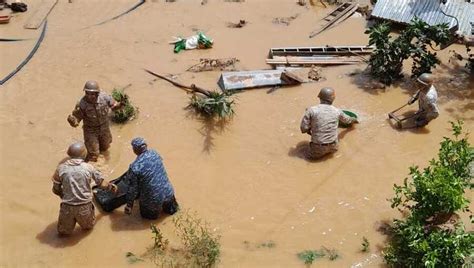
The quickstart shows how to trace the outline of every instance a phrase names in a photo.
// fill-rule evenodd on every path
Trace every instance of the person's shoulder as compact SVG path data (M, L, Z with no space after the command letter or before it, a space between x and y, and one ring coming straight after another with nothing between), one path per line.
M319 106L319 103L318 105L314 105L307 108L306 111L309 112L316 112L314 111L318 110Z
M97 169L91 164L83 161L83 163L82 161L79 165L83 168L87 170L93 172L91 171L96 171Z
M429 90L427 94L428 96L433 97L437 97L437 92L436 88L432 85Z
M84 96L80 98L76 105L77 106L81 108L82 108L86 107L88 103L85 98L85 96Z
M108 100L112 98L111 95L104 91L100 91L99 95L99 99Z

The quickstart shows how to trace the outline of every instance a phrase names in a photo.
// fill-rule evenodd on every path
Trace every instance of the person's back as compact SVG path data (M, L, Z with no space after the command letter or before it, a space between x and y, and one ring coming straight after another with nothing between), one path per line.
M309 111L311 119L311 142L319 144L327 144L335 142L337 140L338 134L337 127L338 129L339 120L341 116L341 111L335 107L331 105L327 104L320 104L309 108Z
M60 235L68 235L72 233L77 222L84 230L92 229L95 223L95 217L94 206L92 202L93 195L91 185L92 179L101 189L106 189L115 193L117 190L116 186L105 181L100 172L90 164L84 162L87 152L85 146L82 142L76 142L69 146L67 153L70 158L59 164L52 178L53 184L52 192L61 198L60 210L58 219L57 230Z
M426 112L430 112L439 113L439 109L437 105L438 94L434 86L432 84L429 89L426 93L424 92L420 92L419 103L419 109L424 111Z
M91 187L92 177L100 183L102 178L100 175L90 164L86 163L81 159L69 159L58 166L56 180L62 184L62 202L71 205L79 205L91 202L93 196Z
M346 124L351 124L358 121L357 120L346 115L340 110L332 105L335 98L335 91L331 88L322 88L317 97L320 98L320 104L306 109L305 113L302 119L300 127L302 133L306 133L312 136L307 156L312 159L317 159L329 154L336 152L338 149L338 131L337 129L340 121Z
M174 191L162 162L162 160L158 153L155 150L149 149L148 150L139 155L135 161L131 164L130 168L139 181L138 188L139 186L140 200L140 205L150 203L161 203L174 195Z
M170 215L174 214L179 209L174 194L174 190L169 180L160 156L155 150L149 150L145 141L143 138L137 137L132 140L131 144L134 152L138 156L130 166L126 176L129 181L129 186L126 197L126 204L124 212L130 216L135 199L139 199L140 212L141 216L148 219L156 219L162 211Z

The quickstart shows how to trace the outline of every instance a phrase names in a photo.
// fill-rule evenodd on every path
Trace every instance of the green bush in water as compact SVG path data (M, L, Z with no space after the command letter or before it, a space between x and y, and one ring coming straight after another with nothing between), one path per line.
M193 94L191 98L189 107L193 108L199 113L203 115L208 117L212 117L216 116L220 118L227 118L231 117L234 113L233 109L234 101L230 97L231 93L222 93L210 91L210 96L201 96L197 94Z
M408 212L406 219L393 221L391 238L388 246L384 251L384 259L391 267L460 267L467 264L474 251L474 232L466 232L457 212L462 211L468 211L470 201L463 194L472 188L472 176L471 166L474 159L474 150L469 144L467 134L462 137L462 121L455 123L451 123L454 138L445 137L441 144L437 159L432 159L427 168L421 170L416 166L410 168L411 179L405 179L403 185L394 185L395 197L391 199L392 207Z
M116 123L124 123L128 121L133 120L136 116L138 112L138 108L134 107L131 103L127 94L125 94L123 89L114 89L112 93L112 96L114 100L122 104L121 107L118 108L112 111L112 121Z

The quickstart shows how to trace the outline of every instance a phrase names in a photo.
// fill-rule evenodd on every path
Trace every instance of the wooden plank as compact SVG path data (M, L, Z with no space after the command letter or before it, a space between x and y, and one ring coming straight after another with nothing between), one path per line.
M53 7L57 4L58 0L42 0L35 12L33 13L26 23L25 22L24 28L29 29L38 29L43 22L51 11Z
M325 45L327 46L309 47L288 47L274 48L270 48L269 55L270 57L283 56L305 56L328 55L352 55L356 53L359 54L371 54L375 48L371 46L333 46Z
M300 66L321 65L345 64L357 64L363 62L359 58L355 57L274 57L276 58L266 60L266 63L272 65L296 65Z
M346 13L326 29L330 29L334 27L344 21L348 18L358 9L358 5L356 4L350 9L349 9L347 13Z
M344 3L338 7L325 17L323 19L329 18L329 20L325 20L328 22L320 28L310 33L309 38L312 38L330 27L337 22L342 19L343 20L349 16L353 13L354 13L357 8L358 5L355 3Z

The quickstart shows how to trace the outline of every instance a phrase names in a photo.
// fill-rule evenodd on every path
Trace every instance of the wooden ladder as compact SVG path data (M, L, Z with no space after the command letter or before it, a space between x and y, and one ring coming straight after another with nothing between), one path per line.
M322 27L310 33L309 38L312 38L325 30L335 26L346 19L350 16L356 11L358 7L358 3L353 3L347 2L340 5L321 20L326 22L325 23Z
M356 54L368 54L373 53L374 47L370 46L316 46L314 47L294 47L272 48L270 49L269 54L270 57L277 56L302 56L325 55L333 55Z

